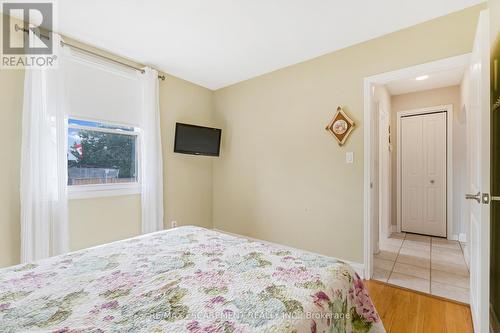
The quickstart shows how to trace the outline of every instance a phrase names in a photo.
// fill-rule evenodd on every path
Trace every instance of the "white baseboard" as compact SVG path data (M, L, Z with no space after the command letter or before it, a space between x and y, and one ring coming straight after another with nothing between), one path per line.
M363 279L365 279L365 268L364 264L340 259L338 259L345 262L349 264L359 276Z
M464 247L463 252L465 261L468 269L470 269L470 253L468 247Z
M217 228L212 228L212 230L222 233L237 237L244 238L255 241L257 241L268 244L280 246L286 248L298 250L311 254L320 255L332 258L346 263L350 265L357 274L363 279L365 278L365 268L364 264L351 261L335 257L328 256L305 250L296 248L289 246L281 244L271 242L251 237L243 235L225 231Z
M461 245L465 261L468 269L470 269L470 251L469 246L467 242L463 242L465 243ZM466 238L465 236L464 238Z
M464 233L457 234L453 234L449 237L447 238L450 240L458 241L462 242L466 242L466 235L465 233Z

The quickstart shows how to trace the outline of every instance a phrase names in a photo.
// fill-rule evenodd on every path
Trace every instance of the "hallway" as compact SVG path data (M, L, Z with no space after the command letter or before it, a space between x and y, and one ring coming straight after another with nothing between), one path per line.
M464 303L469 303L469 271L464 257L463 246L460 242L427 236L406 233L395 233L381 245L380 253L374 255L374 272L373 279L391 284L442 297Z

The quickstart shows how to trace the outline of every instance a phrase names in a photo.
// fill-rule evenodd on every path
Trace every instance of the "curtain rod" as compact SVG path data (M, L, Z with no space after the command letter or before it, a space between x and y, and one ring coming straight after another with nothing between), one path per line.
M80 47L63 41L61 40L60 42L61 46L65 46L76 49L82 52L98 57L102 58L107 60L138 71L144 74L144 69L133 66L128 64L94 52ZM15 24L15 30L18 31L22 31L26 33L30 32L29 31L28 29L22 28L17 24ZM163 82L166 78L165 75L158 75L158 79L162 80ZM40 34L41 39L42 38L49 39L51 38L47 35Z

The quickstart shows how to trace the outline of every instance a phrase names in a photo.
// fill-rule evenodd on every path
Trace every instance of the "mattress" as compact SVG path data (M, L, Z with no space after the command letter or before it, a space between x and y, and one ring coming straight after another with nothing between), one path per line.
M238 237L197 227L181 227L137 237L46 259L42 261L0 269L0 332L47 332L70 333L139 332L241 333L246 332L355 332L385 332L379 316L360 278L349 265L336 259L273 244Z

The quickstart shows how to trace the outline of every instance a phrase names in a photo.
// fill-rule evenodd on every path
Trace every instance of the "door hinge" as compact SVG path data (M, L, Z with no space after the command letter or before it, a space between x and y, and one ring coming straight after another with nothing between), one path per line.
M490 195L487 193L482 193L482 203L485 204L489 204L490 202Z

